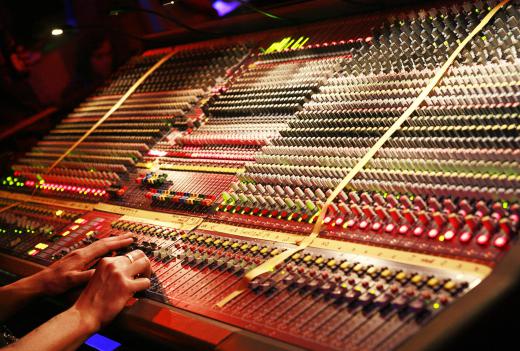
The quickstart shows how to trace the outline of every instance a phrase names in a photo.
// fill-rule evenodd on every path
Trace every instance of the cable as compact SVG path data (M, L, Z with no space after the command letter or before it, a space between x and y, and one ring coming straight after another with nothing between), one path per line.
M263 15L271 19L279 20L283 21L296 22L295 20L281 17L268 12L260 9L255 6L251 5L248 1L244 0L238 0L241 4L249 8L254 11Z
M153 10L142 8L125 7L114 10L110 11L109 15L116 16L123 12L142 12L152 14L167 20L187 30L201 34L219 35L226 34L226 33L211 32L200 30L196 28L190 26L174 18Z

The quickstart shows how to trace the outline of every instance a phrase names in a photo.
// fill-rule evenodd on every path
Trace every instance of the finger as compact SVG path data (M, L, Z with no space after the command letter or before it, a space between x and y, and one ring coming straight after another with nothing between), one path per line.
M77 271L69 273L69 278L72 285L80 285L85 283L89 281L94 274L95 272L94 268L89 270L83 271Z
M141 250L137 249L137 250L132 251L122 256L118 256L122 258L121 261L122 262L128 267L132 266L136 261L145 260L149 265L149 261L145 253ZM142 272L137 272L140 273Z
M126 267L126 272L132 277L134 277L140 274L141 275L148 277L150 277L151 273L151 267L150 262L147 257L143 257L138 259L131 264Z
M128 262L132 263L132 262L144 257L146 257L146 256L142 250L138 249L137 249L120 256L121 257L126 257ZM129 256L131 257L128 257Z
M147 289L151 286L151 282L149 278L138 278L133 280L129 283L131 288L133 292L136 292L141 291Z
M133 240L131 236L123 235L124 236L113 237L116 239L109 238L100 240L82 249L83 254L87 262L91 261L96 258L104 255L112 251L118 250L131 244Z
M110 241L114 240L118 240L128 238L132 238L134 234L129 232L124 234L111 236L103 239L102 240Z

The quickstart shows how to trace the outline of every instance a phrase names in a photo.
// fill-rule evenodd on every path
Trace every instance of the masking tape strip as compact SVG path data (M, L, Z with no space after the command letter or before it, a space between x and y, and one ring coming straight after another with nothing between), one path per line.
M483 28L494 16L510 0L503 0L490 11L462 42L457 47L430 81L426 87L410 106L394 123L385 133L367 152L358 162L328 197L321 210L314 226L311 234L303 239L297 247L288 250L268 260L251 270L241 279L238 289L217 303L217 307L222 307L247 289L249 282L258 276L268 272L273 271L275 267L293 254L302 250L309 246L318 236L322 226L324 217L329 206L337 196L363 168L373 157L386 142L416 110L439 82L460 53L466 46Z
M164 63L172 57L175 53L175 51L172 51L164 56L144 73L127 91L109 110L78 140L65 151L45 172L46 175L51 171L78 146L107 119L117 110L144 81Z
M107 119L112 115L149 76L174 55L176 51L174 50L164 56L145 72L109 110L79 139L73 144L52 164L45 170L44 175L49 173L74 150L93 132ZM8 210L13 207L17 206L24 202L22 201L0 208L0 213ZM36 188L32 192L33 196L36 192Z

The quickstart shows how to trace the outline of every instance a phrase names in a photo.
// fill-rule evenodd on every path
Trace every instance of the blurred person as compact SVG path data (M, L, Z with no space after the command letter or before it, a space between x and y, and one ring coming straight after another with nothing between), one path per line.
M86 97L91 94L109 78L114 69L113 48L109 39L102 34L85 37L79 41L77 59L76 70L70 84L64 91L62 95L62 107L70 109L77 105Z

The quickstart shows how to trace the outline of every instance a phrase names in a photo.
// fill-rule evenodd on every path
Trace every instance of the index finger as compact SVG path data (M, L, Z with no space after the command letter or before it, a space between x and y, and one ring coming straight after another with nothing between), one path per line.
M98 257L102 256L112 251L120 249L129 245L133 242L132 234L128 233L123 235L107 238L102 239L88 246L81 249L85 258L87 262L91 261Z

